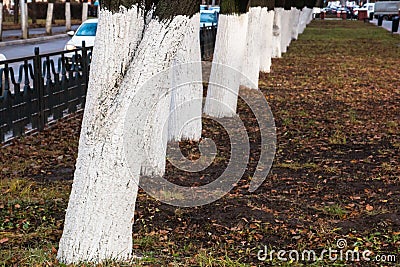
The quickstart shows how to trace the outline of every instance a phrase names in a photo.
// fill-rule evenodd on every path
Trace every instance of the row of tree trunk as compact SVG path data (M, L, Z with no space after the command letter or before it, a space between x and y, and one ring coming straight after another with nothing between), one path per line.
M165 188L171 189L171 194L161 193L157 183L161 183L165 168L167 141L200 140L202 131L201 118L203 113L217 118L235 116L239 86L244 85L257 90L259 71L269 71L272 57L280 57L292 39L296 39L311 19L311 9L303 6L302 10L291 8L276 7L275 2L265 1L262 5L238 0L221 0L221 12L209 87L204 108L202 101L203 90L199 35L199 0L119 0L103 0L96 39L96 45L93 53L89 85L79 145L74 181L66 214L63 234L59 245L58 258L62 263L101 262L108 259L119 260L129 260L132 256L132 229L136 198L140 181L147 193L166 203L188 207L207 204L203 197L195 196L170 184L165 184ZM199 197L195 200L182 201L187 197Z
M14 9L17 10L14 14L14 21L16 18L16 25L18 22L19 13L21 16L21 28L22 38L25 39L29 38L28 12L27 1L25 0L16 0L15 3ZM54 6L54 1L49 1L48 5L46 21L45 27L47 36L52 34L52 25L54 22L53 16ZM71 15L70 0L67 0L65 4L66 6L65 11L66 27L66 31L71 31ZM88 9L88 5L87 1L83 2L82 19L82 23L87 19ZM0 12L0 42L2 39L2 30L3 12ZM33 11L32 23L34 24L36 23L35 8L33 8L34 12ZM3 2L4 1L0 0L0 5L2 11L3 9ZM33 5L37 1L32 0ZM20 10L20 12L17 11Z

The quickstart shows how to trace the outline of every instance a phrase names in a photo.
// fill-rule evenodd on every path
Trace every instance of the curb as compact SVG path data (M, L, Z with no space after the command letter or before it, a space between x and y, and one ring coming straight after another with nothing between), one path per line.
M0 42L0 47L4 47L14 45L31 44L43 42L51 40L59 39L64 38L69 36L66 34L55 34L57 35L50 36L46 36L33 38L21 40L17 40Z

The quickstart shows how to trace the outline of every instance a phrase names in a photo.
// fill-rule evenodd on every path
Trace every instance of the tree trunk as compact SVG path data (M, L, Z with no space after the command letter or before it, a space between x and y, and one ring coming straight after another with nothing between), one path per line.
M182 46L178 51L172 67L173 76L172 84L171 107L169 123L168 140L173 141L192 140L197 141L201 138L202 130L202 99L203 97L202 72L199 29L200 25L200 16L198 14L192 17L192 25L189 32L185 37L183 41Z
M112 11L101 10L92 64L86 104L80 139L78 156L73 185L65 220L64 229L58 252L58 258L62 263L99 262L107 259L126 260L132 256L132 230L133 218L140 174L145 169L151 168L156 173L161 172L157 155L152 154L155 150L161 151L162 140L153 140L158 137L152 135L151 128L144 128L144 123L164 119L158 115L169 111L168 85L162 77L153 76L167 69L184 39L184 34L191 23L191 9L196 10L193 6L199 7L197 1L186 1L171 7L171 1L160 0L152 11L149 7L144 11L136 5L132 6L132 1L123 1L130 9L122 9L116 13L115 1L106 3L102 6ZM157 14L162 14L172 20L159 20ZM187 15L178 16L175 12L185 13L185 6ZM165 153L163 160L165 165Z
M282 31L282 15L284 11L282 7L276 7L274 13L275 14L273 22L273 27L272 48L272 58L280 58L282 55L281 47Z
M221 10L221 14L219 17L218 28L210 77L206 100L203 112L208 115L219 118L226 117L230 117L236 115L237 100L241 79L240 75L237 74L241 72L246 46L246 40L248 24L248 14L247 13L249 1L231 0L224 0L220 2Z
M32 24L36 24L37 22L37 11L36 0L32 0L31 4L32 8Z
M263 8L261 12L261 25L262 33L261 37L260 70L262 72L270 72L271 65L272 61L272 51L273 23L274 17L275 15L273 10L268 11L268 8Z
M88 3L86 2L85 1L82 5L82 23L87 20L88 16Z
M300 15L301 11L299 9L295 8L293 8L293 15L292 32L292 37L291 35L292 40L297 40L299 33Z
M218 29L212 66L206 100L204 108L204 113L211 116L219 118L226 117L231 117L236 114L237 100L241 80L241 76L237 74L242 71L242 67L245 50L248 25L248 14L234 15L227 15L221 14L219 18Z
M241 84L247 88L258 89L259 74L260 68L261 40L261 29L260 25L261 21L261 7L251 7L248 14L248 20L247 41L245 49L245 53L242 70L243 75Z
M20 4L21 14L21 22L22 38L24 39L28 39L29 35L28 30L28 21L27 10L27 6L24 0L20 0Z
M46 20L46 34L48 35L52 35L52 27L53 15L54 3L48 3L47 15Z
M288 42L290 42L289 40L291 36L291 32L290 25L291 27L290 19L290 15L291 15L289 10L284 10L282 11L281 22L281 53L285 53L287 52L287 48L289 44Z
M0 41L2 41L2 32L3 16L3 3L4 2L0 1L0 11L1 9L0 16Z
M14 24L18 24L19 22L19 0L14 0Z
M66 27L66 32L71 31L71 9L70 0L67 0L65 4L65 11Z

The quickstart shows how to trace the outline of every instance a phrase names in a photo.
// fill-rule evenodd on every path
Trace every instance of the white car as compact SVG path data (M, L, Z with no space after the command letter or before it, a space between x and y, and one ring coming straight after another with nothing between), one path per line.
M358 11L367 11L368 18L369 18L371 13L375 13L374 12L375 3L365 3L362 7L358 8L356 8L354 9L354 13L357 17L358 15Z
M65 50L73 50L82 47L82 42L85 41L85 46L87 47L94 46L95 39L97 30L98 20L99 19L89 19L84 22L84 23L80 25L80 26L75 33L75 31L71 31L67 33L68 35L72 37L66 44L65 46Z

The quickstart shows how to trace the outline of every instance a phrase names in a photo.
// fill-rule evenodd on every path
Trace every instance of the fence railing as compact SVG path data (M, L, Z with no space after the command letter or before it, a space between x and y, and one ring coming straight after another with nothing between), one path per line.
M89 71L92 52L92 47L87 47L83 44L82 48L69 51L63 51L52 53L40 54L39 48L36 48L33 56L3 61L0 61L0 142L2 143L31 131L41 131L49 123L76 112L84 107L89 76Z

